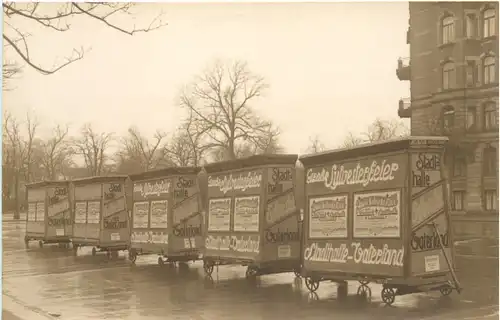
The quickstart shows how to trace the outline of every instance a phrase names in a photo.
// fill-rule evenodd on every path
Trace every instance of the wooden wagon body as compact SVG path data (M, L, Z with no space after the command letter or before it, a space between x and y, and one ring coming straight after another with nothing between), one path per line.
M361 291L366 292L368 282L383 283L382 297L386 303L391 304L397 295L440 289L443 294L449 294L452 289L461 290L453 270L453 240L448 207L446 169L443 162L444 147L448 138L438 137L412 137L300 157L305 169L305 205L303 266L302 275L306 277L306 284L311 291L316 291L320 281L329 280L339 283L339 290L346 290L346 280L358 280L362 284Z
M206 201L204 267L207 274L212 274L214 265L238 264L247 266L247 277L261 275L299 270L300 256L299 211L296 205L295 182L295 166L298 155L258 155L247 158L216 163L205 166L208 187Z

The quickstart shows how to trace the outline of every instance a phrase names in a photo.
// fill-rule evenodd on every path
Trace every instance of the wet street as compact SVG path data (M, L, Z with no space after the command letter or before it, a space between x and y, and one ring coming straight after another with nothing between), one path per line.
M24 222L3 222L3 275L4 319L10 320L53 319L73 320L96 319L174 319L185 320L282 319L389 319L498 319L498 259L491 257L461 256L457 258L458 275L464 289L461 296L454 292L448 297L441 297L439 292L399 296L393 306L385 308L380 299L380 286L371 284L372 298L364 300L355 296L357 283L350 283L348 298L341 302L336 299L336 284L325 282L321 284L316 296L310 296L303 281L296 278L291 274L264 276L252 283L244 279L245 268L238 266L224 266L214 270L213 279L208 279L204 276L201 262L178 267L159 267L156 262L157 256L140 256L135 266L128 261L123 251L118 258L110 260L103 254L91 257L91 248L81 249L75 257L71 249L61 249L50 244L40 249L34 241L27 250L24 245Z

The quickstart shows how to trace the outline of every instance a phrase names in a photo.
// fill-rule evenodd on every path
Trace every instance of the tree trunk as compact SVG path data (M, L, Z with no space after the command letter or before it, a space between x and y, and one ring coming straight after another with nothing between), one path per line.
M15 177L15 204L14 219L19 221L20 217L19 196L19 172L16 172Z

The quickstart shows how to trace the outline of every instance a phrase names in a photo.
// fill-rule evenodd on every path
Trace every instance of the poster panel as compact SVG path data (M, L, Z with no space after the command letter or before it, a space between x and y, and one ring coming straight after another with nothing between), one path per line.
M309 202L309 210L310 220L309 227L309 238L346 238L348 233L347 220L347 213L348 195L341 195L339 196L335 196L311 198Z
M168 224L168 215L167 217L168 209L168 201L166 200L160 200L158 201L152 201L151 204L151 223L150 227L153 228L167 228Z
M135 202L133 206L133 228L148 228L149 216L149 204L148 200L143 202Z
M230 231L230 215L231 211L232 199L230 198L220 198L218 199L212 199L209 201L208 224L208 231Z
M257 232L259 231L259 212L260 196L249 196L247 197L239 197L235 198L234 221L234 231Z
M394 191L389 191L366 193L362 193L354 194L353 207L354 205L353 220L354 238L381 238L400 237L400 230L401 208L400 193L399 189Z
M75 205L75 223L79 223L83 224L86 223L87 217L86 218L87 208L87 203L85 202L76 202Z
M101 202L99 201L89 201L87 204L87 223L92 224L99 224L100 222L100 218Z

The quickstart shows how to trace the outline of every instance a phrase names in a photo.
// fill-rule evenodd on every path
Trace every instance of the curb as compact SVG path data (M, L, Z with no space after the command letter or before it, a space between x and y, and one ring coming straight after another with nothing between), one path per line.
M15 316L21 319L26 320L52 320L57 319L48 314L44 314L42 310L37 310L38 308L28 306L24 305L19 301L17 301L4 293L2 295L2 308L8 311Z

